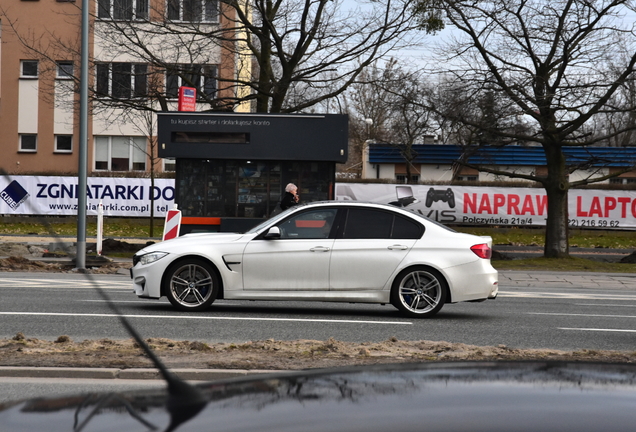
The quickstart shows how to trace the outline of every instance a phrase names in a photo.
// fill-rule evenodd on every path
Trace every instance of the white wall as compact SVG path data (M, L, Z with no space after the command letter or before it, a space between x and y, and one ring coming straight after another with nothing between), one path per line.
M420 183L431 182L439 182L450 181L452 178L452 169L451 165L428 165L422 164L421 168ZM609 169L605 168L594 170L585 170L575 171L570 177L570 181L576 181L605 175L609 173ZM478 181L488 182L503 181L525 181L522 179L516 179L505 176L499 176L481 171L478 175ZM511 171L519 174L534 175L536 167L520 166L493 166L489 168ZM380 179L395 180L395 168L393 164L380 164ZM377 179L375 164L366 163L366 169L363 173L363 179ZM600 183L607 183L610 181L607 180Z

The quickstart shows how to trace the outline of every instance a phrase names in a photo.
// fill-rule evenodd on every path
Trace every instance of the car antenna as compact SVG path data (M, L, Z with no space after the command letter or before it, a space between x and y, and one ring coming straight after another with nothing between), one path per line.
M104 289L97 284L90 272L85 270L81 270L84 274L86 279L106 303L113 313L118 317L119 321L145 354L159 371L167 385L168 397L166 403L166 409L170 416L170 423L164 432L170 432L176 430L178 426L186 422L198 414L207 405L207 399L201 390L183 380L169 370L150 347L143 339L139 333L111 299ZM59 236L52 228L50 223L42 218L38 221L44 226L50 236L59 241ZM11 184L11 179L4 169L0 169L0 175ZM65 245L60 242L60 247L70 256L74 256Z

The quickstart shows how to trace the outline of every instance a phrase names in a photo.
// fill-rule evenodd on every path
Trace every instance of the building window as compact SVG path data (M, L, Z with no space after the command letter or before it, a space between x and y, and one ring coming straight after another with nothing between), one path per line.
M74 70L72 61L57 61L57 68L56 79L72 79Z
M21 67L20 78L38 78L38 60L21 60Z
M97 96L109 96L113 98L125 100L137 97L143 97L147 95L147 78L148 68L146 64L121 63L98 63L96 66L96 90Z
M148 16L149 4L148 0L98 0L98 18L103 19L109 19L125 21L140 20L147 20Z
M176 170L176 160L174 159L163 159L163 172L175 172Z
M55 135L55 153L72 153L72 135Z
M609 181L610 184L623 184L623 179L621 178L610 178Z
M178 98L179 94L179 86L193 87L197 89L197 99L202 100L215 98L217 87L216 75L217 77L217 67L212 65L174 65L166 71L166 96L169 98Z
M33 134L20 134L20 138L19 149L20 152L37 152L37 135Z
M114 171L145 171L147 154L146 149L147 139L143 137L109 136L107 137L95 137L94 143L95 147L95 170Z
M478 180L477 176L463 175L461 175L456 177L456 180L461 181L476 181Z
M397 174L396 177L396 181L400 182L401 183L418 183L420 178L419 175L411 175L410 180L411 181L407 181L407 176L405 175Z
M174 21L197 22L218 22L219 12L219 4L218 0L168 0L168 5L167 9L168 19Z

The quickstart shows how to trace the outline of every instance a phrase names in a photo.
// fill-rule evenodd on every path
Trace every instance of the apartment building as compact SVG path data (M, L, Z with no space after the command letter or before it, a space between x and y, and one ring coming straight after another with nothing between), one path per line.
M149 171L152 162L156 172L174 170L174 162L156 158L156 111L176 111L179 86L192 86L198 89L197 110L215 109L214 100L231 97L237 89L219 84L249 71L249 60L244 67L238 67L240 54L232 45L220 43L209 36L230 27L229 12L222 9L218 0L89 0L89 69L88 166L89 174L122 174ZM79 136L79 91L81 27L81 0L1 0L0 5L0 103L0 168L10 174L76 174L78 170ZM234 111L248 111L244 105L230 106Z

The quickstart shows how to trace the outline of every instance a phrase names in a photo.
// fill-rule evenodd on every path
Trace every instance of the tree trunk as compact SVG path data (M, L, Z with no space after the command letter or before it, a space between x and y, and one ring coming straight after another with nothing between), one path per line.
M544 256L548 258L563 258L569 256L568 221L568 192L569 188L568 177L564 156L560 146L552 145L544 146L548 171L548 177L544 182L544 186L546 190L548 202L548 214L547 218L544 251Z

